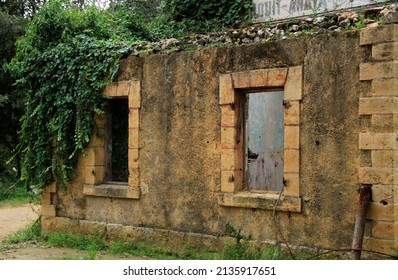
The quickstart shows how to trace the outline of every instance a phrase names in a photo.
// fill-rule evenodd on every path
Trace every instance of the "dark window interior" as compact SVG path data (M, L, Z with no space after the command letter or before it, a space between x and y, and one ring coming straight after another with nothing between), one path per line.
M127 99L113 99L109 101L107 110L108 114L107 121L107 148L106 159L107 163L106 170L106 180L116 182L128 182L128 117L129 111Z

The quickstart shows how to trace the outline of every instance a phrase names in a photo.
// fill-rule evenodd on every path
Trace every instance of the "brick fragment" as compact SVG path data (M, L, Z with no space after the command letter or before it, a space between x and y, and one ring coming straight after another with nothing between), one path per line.
M394 78L389 78L373 79L371 85L371 94L374 96L397 96L398 94L398 78L396 77Z
M398 101L397 97L372 97L370 98L360 98L359 103L359 114L361 115L382 114L391 114L395 111L395 107Z
M139 186L140 182L140 169L137 167L133 168L129 168L129 174L128 181L128 185L131 187Z
M222 172L221 170L221 192L232 193L236 192L242 189L242 171L227 171L223 170Z
M393 203L393 194L394 194L392 185L373 185L372 188L372 201L373 201L377 203L383 203L383 201L384 201L388 203Z
M381 221L392 222L394 219L394 206L393 204L389 204L385 205L381 203L377 203L374 202L370 203L369 208L367 214L367 218L376 221Z
M90 185L94 185L102 183L104 180L104 167L102 166L86 166L85 169L85 183Z
M224 149L234 149L236 144L236 129L234 128L221 128L221 148Z
M284 173L284 179L286 183L286 184L284 187L284 191L283 191L285 196L300 196L300 187L299 174L297 173Z
M119 83L118 81L117 92L117 96L120 97L125 97L129 96L130 88L131 81L120 81Z
M55 217L56 215L56 209L55 205L42 205L41 208L41 215L47 217Z
M363 243L363 249L387 254L391 254L393 253L394 245L394 240L386 239L379 239L371 237L365 237Z
M112 83L106 86L104 92L105 95L111 97L117 96L117 86L118 86L117 82L113 83Z
M51 193L42 193L42 200L41 204L44 205L51 205Z
M375 167L388 167L392 168L393 166L393 160L394 150L374 150L370 153L372 153L372 166Z
M131 128L129 129L128 142L128 148L131 149L136 149L140 148L139 143L139 132L140 130L136 128Z
M220 105L234 104L234 89L231 74L222 74L224 75L220 75L220 93L219 91L220 97L220 101L219 99Z
M384 78L391 78L396 77L396 75L398 68L398 62L384 62L366 63L362 63L360 66L360 80L370 80Z
M367 150L380 149L378 150L385 149L383 150L393 149L394 147L394 142L396 142L396 134L392 133L378 133L369 132L365 133L360 133L359 136L359 149Z
M379 43L389 42L393 42L398 40L398 26L393 24L390 25L364 28L360 30L360 45L365 45Z
M383 239L394 239L394 222L382 222L378 221L380 222L375 222L372 227L372 236L376 238Z
M393 182L393 169L391 168L386 168L364 167L360 167L359 170L359 183L364 184L392 184Z
M372 46L372 58L379 61L384 60L397 60L398 58L398 42L389 42L391 43L386 43L376 44Z
M130 86L130 91L128 97L129 108L132 109L137 109L141 107L141 82L138 80L132 80Z
M288 68L288 73L285 85L284 86L284 99L287 100L302 100L302 69L301 65L296 67L292 67Z
M299 150L291 149L285 149L284 152L284 173L299 173L300 165L300 163Z
M300 123L300 106L299 101L286 101L286 103L284 111L284 124L287 125L299 125Z
M140 122L139 117L139 109L135 109L130 108L129 111L129 122L128 124L129 128L136 129L140 128L139 127Z
M237 123L237 118L235 110L234 111L230 105L222 105L221 108L221 126L224 127L236 127Z
M383 115L375 114L371 116L371 124L370 126L373 132L383 132L387 133L395 131L394 130L393 114L387 114Z
M299 126L284 126L284 148L287 149L299 149L300 137L300 135L299 130L300 132Z

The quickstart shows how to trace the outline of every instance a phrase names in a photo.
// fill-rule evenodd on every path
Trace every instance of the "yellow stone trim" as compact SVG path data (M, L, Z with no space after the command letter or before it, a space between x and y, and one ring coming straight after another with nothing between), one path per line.
M238 109L234 102L240 97L234 92L237 90L252 90L270 87L271 88L284 87L284 99L286 103L284 113L285 137L290 139L285 139L285 156L287 160L284 171L285 183L282 205L277 205L276 210L280 210L297 212L301 212L300 183L300 178L299 174L300 168L300 101L302 100L303 80L303 71L301 66L285 68L265 69L224 74L220 75L219 102L221 110L221 153L220 157L221 181L221 192L218 199L219 205L224 206L249 208L270 209L274 207L276 201L275 194L268 193L261 193L243 192L243 157L242 144L236 143L238 115Z
M108 183L104 181L104 168L106 159L105 148L105 141L106 135L103 137L97 135L98 133L94 131L92 139L87 150L88 155L85 159L85 184L83 190L84 194L90 196L97 196L121 198L139 199L141 195L140 182L140 162L139 158L140 150L140 146L139 142L140 138L140 118L141 96L141 81L137 80L132 80L128 81L121 81L113 83L107 86L104 91L105 95L112 98L128 98L129 116L129 122L128 127L129 131L128 148L128 164L129 174L128 183ZM105 115L96 115L97 124L100 131L105 129Z

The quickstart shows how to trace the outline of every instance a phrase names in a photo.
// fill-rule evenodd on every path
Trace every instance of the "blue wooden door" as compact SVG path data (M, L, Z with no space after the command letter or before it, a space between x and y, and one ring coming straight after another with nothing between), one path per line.
M245 131L245 184L247 189L255 191L281 191L283 186L283 172L284 136L284 120L283 91L273 91L271 92L258 92L246 94Z

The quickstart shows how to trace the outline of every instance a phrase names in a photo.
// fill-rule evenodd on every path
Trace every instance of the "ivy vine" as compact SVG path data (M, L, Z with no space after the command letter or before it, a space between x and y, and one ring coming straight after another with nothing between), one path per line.
M161 0L161 12L157 17L147 15L135 6L130 6L126 3L106 10L102 10L94 6L79 7L66 0L52 0L43 5L29 24L26 35L16 43L16 55L7 68L14 74L19 89L23 96L25 113L23 117L18 150L23 159L21 178L27 187L44 188L53 180L63 184L73 178L73 173L79 154L85 150L95 125L94 115L103 113L104 98L102 89L117 76L119 60L130 53L133 45L142 41L154 40L177 35L183 36L188 30L207 31L231 25L239 25L249 18L252 5L252 0L214 1Z
M78 156L85 148L89 142L95 124L94 113L102 113L104 100L103 88L114 79L117 73L119 59L128 54L131 48L131 43L126 43L126 33L113 18L111 14L93 7L83 11L69 5L64 1L52 1L47 5L43 6L30 24L26 36L17 43L17 54L9 67L18 78L17 83L24 96L25 113L22 120L21 139L19 150L23 156L22 179L26 185L41 188L46 186L53 180L64 184L71 179Z

